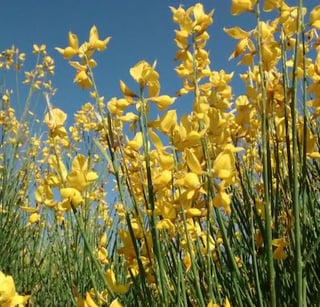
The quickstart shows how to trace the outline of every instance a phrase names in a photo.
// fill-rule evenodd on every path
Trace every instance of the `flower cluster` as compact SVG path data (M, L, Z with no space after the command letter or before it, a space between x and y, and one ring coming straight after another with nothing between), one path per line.
M48 78L54 74L55 65L54 60L51 56L47 55L46 45L42 44L41 47L34 43L33 48L33 53L38 57L36 66L33 70L25 72L25 80L22 82L27 85L30 85L32 89L36 89L40 90L41 89L47 92L54 96L55 90L53 87L51 80Z
M19 71L21 69L26 58L26 54L24 53L20 53L18 48L16 48L13 46L9 49L7 49L1 52L0 57L0 69L4 69L8 70L13 66L15 70Z
M84 89L89 89L93 86L93 81L90 76L89 71L95 67L96 67L97 63L92 57L95 51L102 51L106 49L107 45L110 40L110 37L108 37L103 40L100 39L96 26L92 26L90 30L89 37L89 41L86 41L79 46L78 36L70 31L68 35L69 42L69 46L63 49L58 47L55 49L66 59L71 59L76 56L80 57L81 62L77 61L69 61L70 65L76 69L76 73L75 75L74 82L78 84L78 86Z

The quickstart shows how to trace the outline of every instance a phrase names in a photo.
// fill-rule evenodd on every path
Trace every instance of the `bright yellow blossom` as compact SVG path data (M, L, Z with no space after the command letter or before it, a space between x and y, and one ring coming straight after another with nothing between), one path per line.
M168 134L169 134L177 123L177 115L176 110L170 110L164 114L159 121L159 128L163 133Z
M272 245L276 247L276 248L273 253L273 258L277 260L285 260L288 256L287 251L286 253L285 248L289 246L289 244L285 238L278 238L272 240Z
M109 285L114 292L118 294L124 294L128 292L130 285L131 284L117 284L115 275L112 269L108 269L105 273L106 279Z
M36 44L33 44L33 49L32 53L37 54L46 54L46 45L44 44L40 45L40 46Z
M200 175L203 173L201 165L198 159L193 150L189 149L186 149L186 161L188 166L192 172L198 175Z
M127 86L121 79L120 81L120 89L122 93L125 97L131 97L133 98L138 97L137 94L136 94L129 88Z
M189 252L186 252L186 253L183 259L183 262L186 267L186 272L188 272L191 268L192 264L191 257Z
M83 202L83 198L81 194L77 189L73 188L63 188L61 189L60 190L61 196L63 199L62 204L61 202L62 207L66 209L67 210L71 210L72 208L76 208Z
M106 248L107 242L107 236L104 232L99 242L98 248L96 249L98 260L103 264L107 264L109 262L108 259L108 253Z
M215 176L221 179L229 180L230 179L235 176L236 172L235 163L235 158L234 153L243 150L243 148L238 147L238 148L233 146L232 144L227 144L224 149L217 157L214 162L213 167L213 172Z
M213 303L211 300L207 305L207 307L220 307L219 304Z
M68 37L69 42L69 46L64 49L58 47L54 48L61 54L62 54L65 59L70 59L77 55L79 47L78 39L77 35L71 32L69 32Z
M90 184L98 178L97 172L89 171L88 158L81 154L78 154L74 159L71 166L72 170L68 174L66 178L69 186L74 188L80 191L84 191Z
M40 221L40 217L41 218L39 213L35 212L36 213L32 213L29 217L27 224L27 226L31 226L31 225L36 223Z
M44 123L47 125L51 132L53 136L57 135L62 136L66 136L67 134L66 129L63 127L67 118L67 116L65 112L58 108L52 108L54 109L49 109L49 112L45 115L44 119Z
M226 216L227 214L228 216L231 212L231 208L230 206L231 202L231 199L229 195L224 190L220 188L219 191L215 197L212 202L213 202L214 207L219 208L221 207L224 208Z
M77 302L76 306L79 307L96 307L100 306L96 304L91 295L90 292L87 292L85 298L85 299L77 297Z
M123 306L120 302L118 298L117 298L113 300L109 306L110 307L123 307Z
M27 302L30 297L31 296L23 296L19 295L16 293L15 284L13 279L12 276L6 275L1 271L0 272L0 306L3 307L13 307L17 305L21 306L20 305L24 306Z
M103 40L100 40L99 38L98 31L95 25L90 29L89 38L89 48L91 49L95 49L99 51L102 51L106 49L107 45L111 38L112 37L108 37Z
M86 69L81 69L83 70L78 70L76 74L73 82L78 84L80 88L85 89L90 89L92 86L92 81L88 74Z
M246 11L253 11L255 5L257 1L258 0L232 0L231 14L234 15L238 15Z
M320 29L320 5L316 5L318 6L314 7L310 13L310 18L309 22L310 26L316 28L316 29Z
M164 110L174 102L176 98L175 97L171 97L167 95L160 95L162 96L154 97L150 97L150 101L155 102L158 107L160 110Z
M159 74L158 74L155 69L156 63L155 61L152 66L148 63L145 61L139 61L135 66L130 69L130 74L135 81L140 84L140 85L143 89L146 86L148 86L149 95L150 97L154 97L158 96L160 90L159 81Z
M271 11L277 8L280 8L284 1L282 0L265 0L264 3L264 5L263 10L267 12Z

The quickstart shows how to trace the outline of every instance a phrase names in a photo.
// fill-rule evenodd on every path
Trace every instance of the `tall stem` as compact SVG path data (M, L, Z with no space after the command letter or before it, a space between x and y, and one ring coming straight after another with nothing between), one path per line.
M303 288L302 284L303 282L302 265L301 242L300 215L299 187L298 176L298 156L299 158L297 139L297 118L296 114L297 106L297 89L299 50L300 38L302 22L302 0L299 0L298 12L297 21L297 30L295 47L294 54L293 82L292 86L293 90L293 95L291 105L292 127L293 153L292 157L293 163L293 181L291 186L293 199L294 221L294 226L295 255L296 273L296 290L297 306L303 306Z
M161 295L161 303L165 305L168 303L167 298L167 292L165 271L162 256L160 242L159 233L156 227L156 216L155 209L154 194L152 178L149 153L148 127L148 120L146 112L146 101L143 94L143 87L140 90L140 101L141 105L140 116L140 127L143 137L143 141L144 155L146 168L148 189L148 201L150 205L151 213L151 221L150 219L151 227L151 233L154 246L154 250L156 258L158 264L157 268L159 275L158 283L160 283Z
M275 276L275 272L273 259L272 238L272 227L271 222L272 218L270 197L269 196L271 180L269 173L270 170L268 164L268 141L267 120L266 93L264 73L263 67L262 52L262 38L260 24L260 7L258 2L256 9L257 28L258 46L259 68L259 72L261 80L262 108L261 128L262 132L262 148L263 170L264 196L265 218L265 233L266 243L265 245L267 253L269 287L270 291L271 301L271 306L274 307L276 306L276 299Z

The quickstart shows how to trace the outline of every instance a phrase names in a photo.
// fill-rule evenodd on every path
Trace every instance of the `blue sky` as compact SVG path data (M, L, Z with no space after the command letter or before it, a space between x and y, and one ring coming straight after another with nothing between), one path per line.
M105 96L107 100L114 96L120 96L119 81L121 79L131 85L129 73L129 68L142 59L152 62L157 59L157 69L160 75L161 89L162 94L174 95L181 86L181 81L176 75L174 69L176 64L173 60L177 49L173 42L174 30L178 27L172 21L172 16L169 6L177 7L182 3L186 8L199 1L163 0L59 0L11 0L2 5L2 17L0 21L0 51L14 44L22 51L27 53L29 64L33 63L31 52L33 43L46 44L48 52L56 61L56 71L53 82L58 91L53 100L53 104L65 110L70 117L81 105L89 100L89 93L77 87L73 82L74 70L58 53L53 47L66 47L68 43L67 37L69 30L77 34L80 42L88 39L89 30L94 23L98 28L101 39L111 35L111 40L106 51L95 55L98 65L95 71L95 77L101 95ZM254 17L247 13L236 17L230 15L231 0L208 0L202 2L207 12L214 8L214 22L209 31L211 39L207 47L211 55L211 69L216 70L225 69L228 73L235 70L243 72L244 67L236 67L237 60L228 61L228 57L232 52L236 42L228 37L223 31L223 27L231 27L237 25L250 30L254 24ZM182 100L177 100L175 107L186 111ZM40 102L39 111L42 111Z
M80 42L88 39L89 28L94 24L98 27L100 37L112 36L111 40L106 51L95 56L99 65L94 71L101 95L107 98L120 95L118 87L120 79L130 83L129 68L142 59L152 62L156 60L162 86L162 93L172 95L180 88L181 80L177 78L174 69L176 64L173 60L177 49L173 42L174 30L178 27L172 21L172 16L169 6L177 7L182 3L186 8L198 1L128 0L114 0L110 1L96 0L87 1L83 0L30 0L24 1L10 0L3 7L3 12L8 18L0 18L0 33L2 32L0 43L0 51L14 44L22 51L27 53L29 64L33 63L31 52L33 43L46 44L48 52L56 60L56 72L53 81L58 90L57 95L52 99L54 104L62 108L70 115L89 99L88 92L80 89L73 83L74 71L68 64L56 51L54 47L64 47L68 45L67 37L69 30L77 34ZM215 9L214 22L210 30L211 40L208 47L212 55L212 69L218 69L233 70L234 64L227 61L235 42L228 38L222 29L236 24L241 18L232 18L229 13L231 1L212 0L203 2L206 12Z

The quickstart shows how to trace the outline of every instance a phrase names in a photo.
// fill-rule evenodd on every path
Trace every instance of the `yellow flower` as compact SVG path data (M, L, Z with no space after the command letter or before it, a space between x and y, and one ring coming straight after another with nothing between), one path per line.
M136 255L131 237L131 236L128 231L124 230L119 230L119 232L118 233L121 239L121 241L123 245L124 246L118 249L118 253L121 255L125 255L128 258L134 258Z
M38 213L32 213L29 217L27 224L27 226L29 226L36 223L40 221L40 214Z
M214 304L211 300L207 305L207 307L219 307L219 305L215 303Z
M234 153L243 150L243 148L234 147L232 144L227 144L224 149L217 157L214 162L213 167L213 174L217 177L221 179L229 180L233 178L236 174L235 161Z
M79 307L98 307L98 306L94 301L89 291L88 293L87 291L85 299L81 298L80 299L77 295L76 303L77 302L76 306Z
M159 128L162 132L166 134L170 134L173 128L176 126L177 122L177 115L176 110L169 110L169 111L165 113L161 119L159 121Z
M205 194L206 193L204 189L202 188L198 175L192 172L188 172L181 178L176 180L175 184L178 186L184 187L185 189L181 196L186 198L188 200L192 199L196 192L201 192L199 193ZM200 212L191 210L190 213L192 215L198 215L202 213Z
M88 75L86 70L78 70L76 74L74 79L74 83L77 83L80 88L85 89L90 89L92 86L92 82L89 76Z
M273 253L273 258L277 260L283 260L287 258L288 256L286 252L285 253L285 248L289 246L289 244L285 238L280 238L276 239L273 239L272 241L272 245L276 247L276 248Z
M224 31L231 37L235 39L243 39L248 38L251 34L251 32L244 31L244 30L239 27L234 27L230 28L224 28Z
M99 38L98 31L95 25L90 29L89 40L89 48L91 49L95 49L99 51L102 51L106 49L107 45L111 38L112 37L108 37L103 40L100 40Z
M150 64L145 61L139 61L135 66L130 69L130 74L135 81L140 84L145 84L151 79L158 79L158 76L150 65Z
M28 300L31 296L22 296L17 294L16 291L14 281L12 277L13 276L6 275L2 272L0 270L0 306L3 307L13 307L17 305L25 305Z
M264 6L263 10L267 12L271 11L276 8L280 8L283 2L283 0L265 0L264 5Z
M255 47L250 37L252 33L252 31L246 32L248 31L245 31L239 27L235 27L231 28L224 28L224 31L231 37L235 39L239 40L232 54L230 55L229 60L230 60L244 54L243 57L242 63L245 64L245 62L249 60L254 56L255 52ZM244 52L248 51L248 53Z
M44 122L48 127L53 135L66 136L67 134L66 130L63 126L67 118L67 116L65 112L58 108L53 108L53 110L50 106L48 114L46 113L44 118Z
M187 36L192 33L192 21L190 17L190 11L188 12L185 11L181 5L180 5L178 9L175 8L170 6L171 11L173 14L173 21L179 25L182 31L185 31Z
M135 237L140 239L143 238L144 233L143 226L142 226L140 221L139 220L135 218L131 218L131 221L130 221L132 229L134 233Z
M154 185L158 188L162 188L164 187L171 182L172 178L172 172L168 170L164 170L156 176L153 180Z
M231 14L234 15L238 15L246 11L253 11L255 5L257 1L258 0L232 0Z
M202 173L202 168L200 163L193 150L189 149L186 149L186 161L188 166L192 172L198 175L201 175Z
M65 181L67 174L67 170L61 158L56 159L58 158L57 157L53 155L50 155L48 159L48 164L50 165L51 169L58 173L59 174L59 178L53 180L54 185L58 185L61 184L62 181ZM61 179L60 177L61 175Z
M104 232L100 240L99 245L101 247L105 247L107 243L107 234L105 233Z
M159 204L158 202L157 207L158 214L162 216L163 218L168 220L172 220L176 218L176 212L175 208L172 203L169 202L165 200L159 200ZM159 222L161 222L160 220Z
M69 61L69 64L77 70L75 77L73 82L79 84L77 85L83 89L90 89L92 86L92 81L88 74L88 67L92 61L90 60L87 64L89 65L85 65L78 63L80 62L74 61ZM92 62L95 63L95 61Z
M313 9L310 13L310 18L309 22L310 26L316 28L316 29L320 29L320 5L319 5L314 8Z
M125 97L132 97L130 98L138 97L138 95L136 94L129 88L127 86L121 79L120 81L120 89L122 93Z
M148 130L150 137L151 140L155 147L159 152L164 150L163 145L160 138L152 129L153 128L149 128Z
M130 141L126 135L126 147L131 150L135 151L139 151L139 150L143 144L143 137L141 132L137 132L133 139L131 140Z
M189 172L184 176L183 181L182 180L184 186L191 189L198 189L200 186L200 182L198 177L195 173Z
M171 97L167 95L162 95L157 97L152 97L151 96L150 101L155 102L160 110L164 110L174 102L176 98L175 97Z
M186 253L183 259L183 262L186 267L186 271L187 273L190 269L192 264L191 257L189 252L186 252Z
M74 188L64 188L60 189L61 196L63 199L61 206L67 210L71 210L72 207L76 208L80 205L83 200L81 193L76 189Z
M205 31L206 31L209 26L213 23L213 19L212 16L214 11L212 10L209 14L205 14L203 7L203 4L199 3L197 3L193 8L193 17L194 15L193 30L197 33L201 34Z
M224 307L231 307L231 305L228 298L226 297L224 305Z
M283 26L284 32L288 37L292 34L296 33L298 16L298 7L290 7L283 2L280 13L281 13L280 18L280 22ZM306 15L307 10L305 7L302 7L302 16Z
M139 117L135 114L132 112L127 112L125 115L119 116L119 119L123 122L129 122L136 123L139 119Z
M47 45L43 44L40 46L36 45L38 44L33 44L33 49L32 53L37 54L46 54L46 46Z
M43 204L46 206L50 207L55 205L54 196L52 191L49 185L46 184L38 186L34 194L36 202L39 204Z
M214 207L218 208L223 207L225 210L225 214L227 214L227 215L231 213L231 206L230 208L231 201L230 197L224 190L220 190L213 200L213 203Z
M50 75L53 75L54 73L54 68L55 68L54 64L54 60L53 58L49 56L45 56L43 60L43 65L46 70L47 70ZM49 84L50 80L46 86L48 86L49 88L50 82Z
M104 264L108 264L109 263L108 258L108 253L105 247L100 247L97 249L97 253L98 259L100 262L100 263Z
M79 191L83 191L94 181L98 178L98 177L97 173L88 170L89 165L88 164L88 158L81 154L79 154L73 159L71 167L72 168L71 172L67 175L67 182L69 186L78 190Z
M146 86L148 86L149 94L150 97L154 97L158 96L160 89L159 80L159 76L155 69L156 63L156 62L151 66L150 64L145 61L139 61L135 66L130 69L130 74L135 81L140 84L140 85L143 89Z
M107 104L108 110L112 113L120 116L122 115L124 110L132 104L133 103L129 100L125 98L118 99L114 97L109 100Z
M169 234L173 236L176 232L176 228L174 224L168 219L163 219L158 221L156 226L158 230L167 230Z
M265 220L265 206L264 202L260 198L256 198L255 203L258 214L260 215L262 220Z
M69 32L68 36L69 42L69 46L64 49L58 47L54 48L61 54L62 54L65 59L70 59L76 55L77 55L79 47L78 42L78 38L76 35L71 32Z
M39 210L39 208L26 206L20 206L20 209L24 211L25 212L33 214L33 213L37 213Z
M78 171L74 170L76 171L71 171L67 176L67 181L69 186L74 188L80 191L83 191L88 187L89 183L86 178L85 174L82 172Z
M118 298L117 298L113 300L109 306L110 307L120 307L124 306L120 303Z
M165 170L172 170L174 167L174 159L172 155L163 150L162 151L158 151L158 157L159 163L162 169Z
M248 127L250 118L250 106L248 98L246 95L242 95L238 97L237 97L236 101L235 101L237 113L235 120L237 124L243 127Z
M119 284L117 284L116 280L115 275L112 269L108 269L105 273L106 279L110 287L115 293L120 294L124 294L128 292L130 285L129 283L121 285Z

